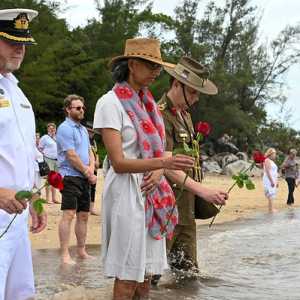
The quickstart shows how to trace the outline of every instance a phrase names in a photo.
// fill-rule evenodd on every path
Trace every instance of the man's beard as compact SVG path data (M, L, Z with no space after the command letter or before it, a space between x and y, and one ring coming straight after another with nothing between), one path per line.
M73 113L75 114L71 114L71 117L74 121L79 122L85 117L78 114Z
M21 60L17 62L6 61L2 66L0 64L0 69L3 70L4 73L8 73L13 72L19 69L21 65L22 61Z

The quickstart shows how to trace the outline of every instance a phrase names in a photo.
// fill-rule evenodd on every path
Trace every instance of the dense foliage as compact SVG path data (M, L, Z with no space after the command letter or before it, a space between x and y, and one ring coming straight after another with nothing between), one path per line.
M151 0L95 0L95 7L99 14L98 18L90 20L85 27L70 29L65 20L58 17L59 13L64 8L60 1L30 0L1 0L0 8L26 7L38 10L40 15L32 22L32 32L38 42L38 46L28 47L26 59L18 75L23 89L32 103L36 114L39 131L45 130L45 123L52 121L59 123L63 120L62 101L67 94L75 93L83 96L87 102L87 119L92 120L96 102L112 85L108 64L111 58L122 53L125 39L142 35L156 37L161 40L164 58L174 63L183 55L189 55L209 66L211 71L210 78L218 85L219 94L212 97L201 96L199 103L193 108L193 120L205 120L213 125L212 139L216 139L225 132L235 137L237 144L241 147L246 143L252 148L262 145L279 147L282 151L286 151L288 147L300 145L298 132L289 128L284 122L267 121L265 107L267 103L285 102L281 93L282 75L299 60L300 52L298 47L300 28L296 26L284 28L278 37L268 44L258 38L259 23L260 17L256 8L251 5L250 0L226 0L223 7L217 6L218 1L211 1L207 6L202 16L198 17L199 0L184 0L174 11L175 19L163 14L153 14ZM168 75L162 74L160 79L150 88L158 99L168 87Z

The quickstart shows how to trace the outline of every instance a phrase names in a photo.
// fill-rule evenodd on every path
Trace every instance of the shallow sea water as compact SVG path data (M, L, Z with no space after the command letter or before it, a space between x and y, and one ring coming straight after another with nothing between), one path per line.
M276 300L300 300L300 210L290 209L285 211L271 215L261 213L250 219L221 225L214 225L212 229L202 226L198 226L198 258L201 275L196 279L187 278L182 280L177 280L171 272L165 275L161 280L158 287L151 289L151 300L172 299L192 300L196 299L211 300L252 300L256 299L265 300L269 299ZM59 250L36 250L33 254L37 293L37 300L51 299L54 294L78 286L83 286L90 291L97 290L97 299L110 299L113 281L104 277L100 260L100 247L91 245L88 249L95 259L87 261L80 261L74 266L62 269L59 264Z

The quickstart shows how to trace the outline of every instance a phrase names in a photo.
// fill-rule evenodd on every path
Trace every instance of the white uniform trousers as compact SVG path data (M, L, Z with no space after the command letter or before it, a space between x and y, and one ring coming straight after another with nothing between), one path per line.
M11 228L0 240L0 300L23 300L34 299L35 290L34 286L34 282L32 261L31 250L28 232L27 222L21 222L19 229ZM3 229L1 226L1 233Z

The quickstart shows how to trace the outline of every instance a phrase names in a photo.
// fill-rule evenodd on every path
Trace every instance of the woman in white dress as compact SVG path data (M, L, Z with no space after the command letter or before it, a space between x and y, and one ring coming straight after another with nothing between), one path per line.
M270 213L273 213L277 211L275 210L273 206L273 202L276 196L278 185L278 168L274 161L275 161L276 157L276 151L274 148L270 148L266 151L265 156L266 158L264 162L264 172L263 179L264 189L265 195L268 200L268 208Z
M147 88L159 74L164 63L161 58L159 41L141 38L126 40L125 55L114 58L111 63L113 79L116 83L113 89L98 100L94 118L94 128L100 131L109 159L104 162L105 181L104 182L102 208L103 219L102 234L102 251L104 275L115 278L113 299L136 299L147 298L149 293L149 275L154 274L162 274L167 267L165 236L170 238L177 221L177 212L174 195L163 174L163 169L188 169L192 167L194 162L192 158L182 155L166 157L164 153L164 125L156 104Z

